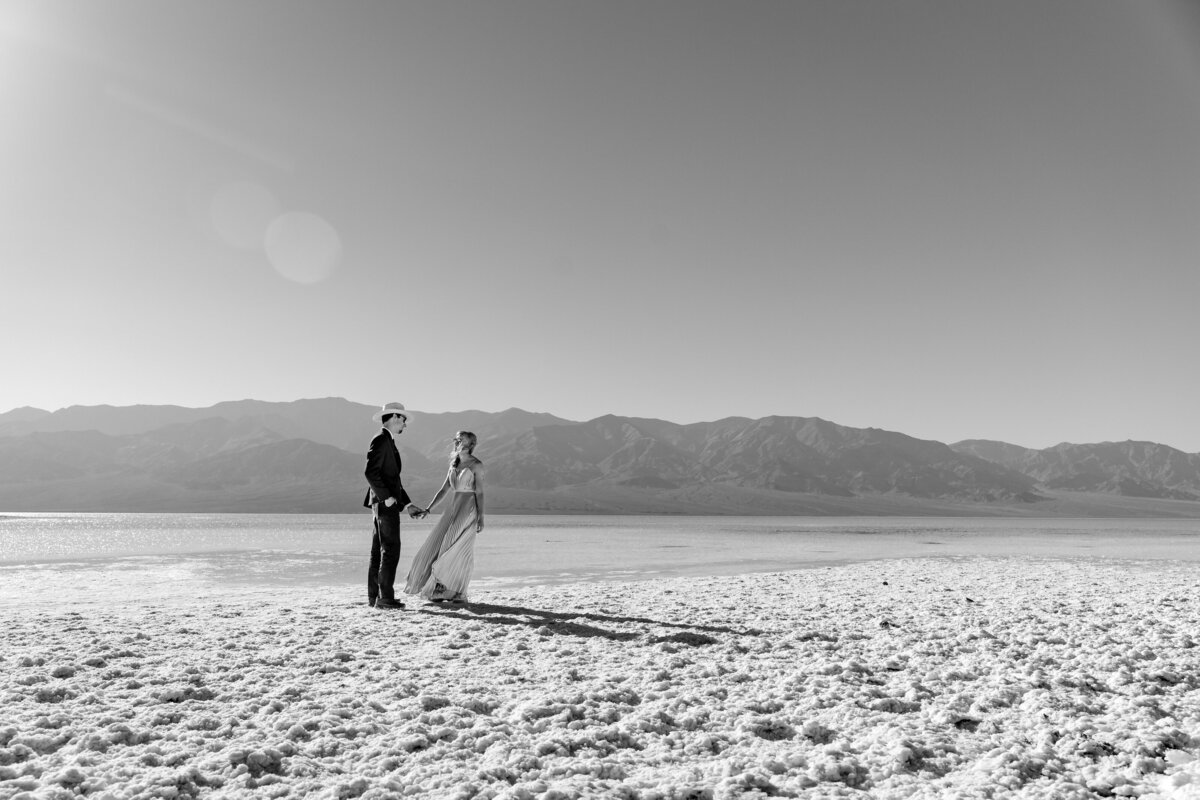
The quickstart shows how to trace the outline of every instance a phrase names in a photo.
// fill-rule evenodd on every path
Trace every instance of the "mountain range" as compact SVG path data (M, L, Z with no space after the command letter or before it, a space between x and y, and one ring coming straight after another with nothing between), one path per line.
M1200 456L1150 442L1062 444L1041 451L983 439L947 444L874 428L859 429L806 417L731 418L692 424L608 415L581 422L511 408L505 411L416 412L399 440L407 488L418 502L428 501L444 477L451 439L458 429L479 434L477 454L485 463L488 510L503 513L579 513L1143 516L1200 517ZM75 406L54 412L24 407L0 415L0 511L352 512L361 508L365 446L377 429L372 406L328 398L277 403L246 400L199 408L172 406Z

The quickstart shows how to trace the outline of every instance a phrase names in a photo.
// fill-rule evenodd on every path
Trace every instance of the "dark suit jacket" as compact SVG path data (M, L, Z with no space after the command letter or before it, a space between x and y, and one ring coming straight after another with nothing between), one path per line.
M380 503L394 496L398 502L394 507L398 512L412 502L400 481L401 461L398 450L391 435L386 429L382 429L371 441L367 454L365 474L369 487L363 505L368 507L375 503Z

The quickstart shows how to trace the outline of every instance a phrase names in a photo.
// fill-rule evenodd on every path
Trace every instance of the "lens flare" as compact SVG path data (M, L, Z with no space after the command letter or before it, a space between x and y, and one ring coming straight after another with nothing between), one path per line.
M267 257L276 271L289 280L304 284L315 284L327 279L335 269L339 261L342 247L340 238L336 230L320 216L305 212L289 212L278 216L270 224L266 233L265 246Z

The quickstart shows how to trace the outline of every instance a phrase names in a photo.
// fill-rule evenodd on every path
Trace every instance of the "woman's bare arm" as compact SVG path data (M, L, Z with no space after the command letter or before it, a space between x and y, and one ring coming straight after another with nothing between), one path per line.
M437 504L447 491L450 485L450 480L448 475L441 487L438 490L434 497L425 509L428 513Z
M476 531L481 532L484 527L484 495L482 470L477 462L474 472L475 476L474 481L476 510L477 518Z

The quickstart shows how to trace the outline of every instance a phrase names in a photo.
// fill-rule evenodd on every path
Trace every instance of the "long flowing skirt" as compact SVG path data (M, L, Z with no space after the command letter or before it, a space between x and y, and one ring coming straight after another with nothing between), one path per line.
M407 577L405 593L418 595L427 599L467 598L467 589L473 572L473 552L476 535L477 508L473 492L455 492L450 503L415 556Z

